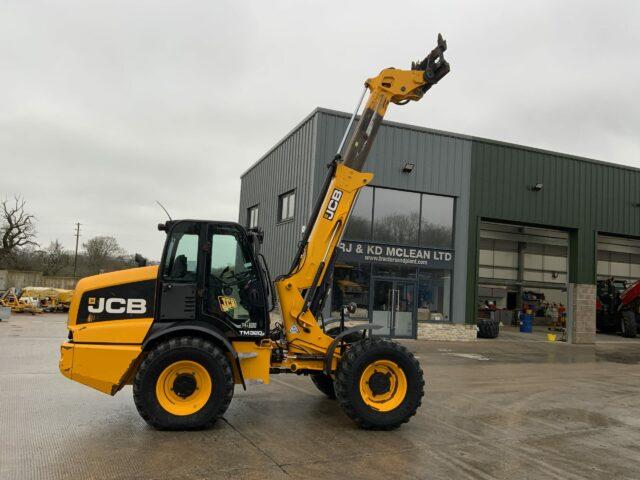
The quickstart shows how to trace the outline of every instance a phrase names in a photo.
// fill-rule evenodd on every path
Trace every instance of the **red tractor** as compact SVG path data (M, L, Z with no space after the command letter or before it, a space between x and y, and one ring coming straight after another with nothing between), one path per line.
M634 338L640 329L640 281L628 282L611 278L611 279L597 281L596 316L596 326L598 331L607 333L620 331L623 337Z

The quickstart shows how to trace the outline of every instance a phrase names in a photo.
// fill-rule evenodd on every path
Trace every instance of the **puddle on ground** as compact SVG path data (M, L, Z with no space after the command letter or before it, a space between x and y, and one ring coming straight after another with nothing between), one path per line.
M566 425L571 423L578 424L582 424L586 427L591 428L599 428L603 427L620 426L624 424L619 421L602 413L576 408L553 408L555 409L533 410L526 414L532 417L548 421L556 422L560 425Z
M536 410L527 408L518 412L513 411L507 412L495 412L494 414L475 417L498 428L509 427L523 427L530 424L531 420L540 420L546 424L550 423L570 429L577 429L611 427L624 425L617 420L601 413L577 408L559 408Z
M464 358L476 360L481 361L486 361L490 360L490 358L483 355L478 354L458 353L446 353L446 355L454 356Z
M623 352L596 352L596 360L602 362L606 362L626 364L640 364L640 351L627 351Z

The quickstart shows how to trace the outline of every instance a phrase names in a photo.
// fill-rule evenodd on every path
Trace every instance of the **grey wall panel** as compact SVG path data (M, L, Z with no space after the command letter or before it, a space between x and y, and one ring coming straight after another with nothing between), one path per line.
M247 209L255 205L259 205L259 214L258 225L265 231L265 242L262 250L274 277L287 272L301 236L302 226L306 224L311 207L312 191L312 159L315 151L316 119L313 114L309 116L264 156L241 176L241 189L239 213L239 222L246 226L247 220ZM295 215L292 221L278 223L278 196L292 189L296 189Z
M454 323L464 323L465 317L466 279L467 275L467 246L468 238L471 141L463 137L448 135L443 132L390 122L383 122L364 169L366 171L374 173L373 185L456 197L454 246L455 250L454 279L451 318ZM316 185L315 198L326 174L325 166L334 156L349 119L349 114L318 108L318 125L316 165L314 185ZM402 168L406 163L412 163L416 166L411 174L402 173Z
M374 173L373 185L439 194L457 196L462 194L464 171L469 174L469 161L471 153L471 141L463 137L459 137L443 132L390 122L383 122L367 162L365 170ZM318 108L318 145L316 179L315 184L320 185L326 171L324 167L334 156L349 119L349 114ZM417 166L411 174L402 173L402 168L406 162L413 163Z

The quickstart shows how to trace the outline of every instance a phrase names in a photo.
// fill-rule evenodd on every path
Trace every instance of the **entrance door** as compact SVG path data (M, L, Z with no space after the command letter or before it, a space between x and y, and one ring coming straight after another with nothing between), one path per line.
M371 318L373 323L383 327L373 331L374 335L404 338L413 338L414 334L415 302L415 282L382 279L374 280L372 310Z

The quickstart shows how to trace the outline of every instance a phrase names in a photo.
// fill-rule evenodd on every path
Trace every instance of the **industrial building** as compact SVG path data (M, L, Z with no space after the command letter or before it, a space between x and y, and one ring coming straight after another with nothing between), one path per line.
M630 280L640 278L640 169L491 140L391 122L383 122L365 169L375 174L374 181L360 192L335 262L331 295L326 315L336 315L340 306L351 301L359 306L354 316L382 325L375 333L398 338L455 338L475 336L475 325L484 308L501 309L509 320L509 313L529 308L543 320L549 305L566 314L568 340L575 343L595 342L595 294L597 278L613 277ZM347 113L317 108L242 175L239 221L247 226L260 226L265 232L263 251L274 276L286 272L324 179L327 165L333 158L349 120Z

